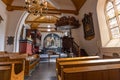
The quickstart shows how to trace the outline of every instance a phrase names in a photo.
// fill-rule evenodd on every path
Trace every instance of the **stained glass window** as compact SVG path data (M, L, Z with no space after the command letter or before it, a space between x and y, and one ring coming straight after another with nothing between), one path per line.
M118 5L116 4L120 4L120 0L115 0L115 4Z
M112 18L114 19L110 19L109 22L109 27L112 28L118 26L116 18Z
M111 38L120 38L120 0L108 0L108 2L107 2L105 11L106 17L107 22L109 30L111 34Z

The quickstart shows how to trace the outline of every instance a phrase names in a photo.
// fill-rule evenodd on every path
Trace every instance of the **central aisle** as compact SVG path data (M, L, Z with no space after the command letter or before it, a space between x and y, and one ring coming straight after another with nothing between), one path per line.
M53 62L40 62L38 66L36 68L32 73L31 76L24 80L57 80L56 76L56 72L55 69L56 65L55 64L57 63Z

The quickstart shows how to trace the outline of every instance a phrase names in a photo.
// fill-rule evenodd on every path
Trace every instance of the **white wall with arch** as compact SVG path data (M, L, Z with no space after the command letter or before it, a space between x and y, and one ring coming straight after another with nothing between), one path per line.
M26 18L28 14L29 13L27 13L23 11L9 11L7 12L8 16L8 19L6 33L6 42L5 40L6 44L5 43L6 46L5 51L10 52L19 52L19 42L21 30L24 24L25 28L29 27L29 25L25 25L25 23L24 23ZM15 37L14 38L14 44L10 45L7 44L7 41L9 36Z
M80 48L82 48L86 50L89 55L101 55L99 49L100 45L98 45L97 43L101 44L100 43L101 41L100 40L99 27L98 23L97 12L96 8L97 6L97 2L100 0L87 0L80 10L79 13L78 17L81 25L79 29L72 30L72 36L74 37L75 43L76 41L78 45L79 43ZM92 14L93 22L94 26L95 36L92 40L85 40L84 36L84 32L83 28L82 19L84 18L84 14L88 14L90 11Z
M15 39L14 44L14 52L19 52L19 44L20 36L22 28L23 26L24 28L23 34L24 34L23 38L25 39L26 29L30 28L30 26L26 24L25 25L25 20L28 15L27 11L26 13L25 11L21 16L17 25L15 33L15 37L14 41Z
M6 46L5 47L5 42L6 32L7 22L8 18L6 9L6 5L0 0L0 15L3 19L0 24L0 51L4 51Z
M105 11L104 7L105 9L105 5L107 0L98 0L97 7L97 15L100 29L100 33L102 46L103 47L109 42L110 38L109 33L108 35L109 31L108 33L108 28L106 23L105 14L104 9Z

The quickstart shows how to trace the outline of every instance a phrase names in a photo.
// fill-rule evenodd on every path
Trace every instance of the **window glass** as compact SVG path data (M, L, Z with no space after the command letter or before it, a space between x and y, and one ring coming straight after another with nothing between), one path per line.
M115 15L115 13L114 9L112 9L108 11L107 14L108 19L114 17Z
M112 36L113 38L117 38L120 37L120 35L119 28L117 27L112 29L111 28Z
M106 12L105 10L106 14L106 18L108 26L109 29L111 34L112 34L112 38L119 38L120 36L120 25L118 24L120 21L120 0L109 0L106 5ZM118 22L118 20L119 20L119 21Z
M113 9L113 5L112 2L108 2L106 8L107 11L111 9L112 7Z
M110 28L112 28L118 26L116 18L114 18L110 20L109 21Z
M120 21L120 15L118 16L119 18L119 23Z
M118 14L120 14L120 4L116 6L118 7L117 8Z
M120 0L115 0L115 4L118 5L116 4L120 4Z

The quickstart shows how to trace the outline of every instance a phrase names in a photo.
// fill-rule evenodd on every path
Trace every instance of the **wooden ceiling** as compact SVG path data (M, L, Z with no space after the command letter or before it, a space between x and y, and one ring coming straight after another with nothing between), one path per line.
M39 29L43 31L45 31L49 28L45 27L41 26L42 27L37 27L42 23L50 23L54 24L59 17L57 16L60 15L63 13L75 14L76 16L78 14L80 9L86 1L87 0L71 0L71 1L73 4L75 8L75 10L70 10L62 9L58 9L49 3L48 4L48 9L47 16L35 16L31 14L29 14L25 21L26 24L30 24L31 26L31 28L35 28ZM2 0L6 5L7 7L5 8L9 11L19 10L23 10L24 12L25 9L23 5L18 5L20 6L16 5L13 5L13 4L15 0ZM47 18L48 16L52 18L51 19ZM56 30L51 30L54 31ZM24 0L23 1L24 3Z
M71 0L73 3L76 9L77 10L71 10L57 9L53 9L49 7L48 11L50 11L52 13L56 12L57 14L57 12L60 13L67 13L76 14L77 15L78 14L80 9L86 1L87 0ZM16 6L11 4L15 1L13 0L1 0L7 5L7 9L8 11L19 10L25 10L24 7L25 6L20 5L22 6Z

